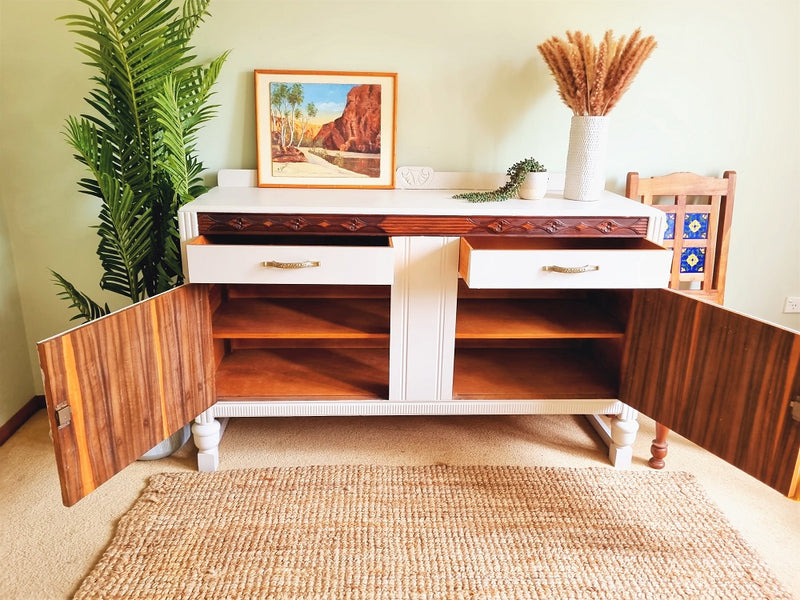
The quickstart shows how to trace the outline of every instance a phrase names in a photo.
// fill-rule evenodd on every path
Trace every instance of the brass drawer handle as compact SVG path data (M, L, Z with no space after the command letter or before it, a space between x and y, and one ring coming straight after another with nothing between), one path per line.
M578 267L565 267L554 265L544 266L543 269L545 271L552 271L560 273L565 273L569 274L574 273L581 273L599 270L599 265L586 265Z
M298 269L316 267L320 267L320 262L318 261L307 260L298 262L282 262L271 260L262 262L262 266L283 269Z

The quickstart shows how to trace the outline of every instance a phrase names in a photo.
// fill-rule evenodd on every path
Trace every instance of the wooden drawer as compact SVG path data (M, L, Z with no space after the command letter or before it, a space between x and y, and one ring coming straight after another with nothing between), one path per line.
M559 238L511 238L474 237L461 239L459 263L459 273L470 288L571 288L592 289L615 288L660 288L668 285L672 252L642 238L589 238L581 239Z
M186 243L187 282L192 283L314 284L388 285L393 282L394 258L391 240L383 238L362 242L358 245L298 244L290 245L263 243L246 243L248 238L242 236L243 241L199 236Z

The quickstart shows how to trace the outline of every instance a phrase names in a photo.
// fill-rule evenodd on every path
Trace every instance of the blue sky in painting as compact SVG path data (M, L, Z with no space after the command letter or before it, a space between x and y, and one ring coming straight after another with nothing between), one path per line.
M310 102L314 103L318 111L318 117L314 120L320 123L325 123L341 115L345 107L347 94L356 84L303 83L302 86L304 95L303 108ZM270 85L277 85L281 83L291 85L295 82L274 82Z

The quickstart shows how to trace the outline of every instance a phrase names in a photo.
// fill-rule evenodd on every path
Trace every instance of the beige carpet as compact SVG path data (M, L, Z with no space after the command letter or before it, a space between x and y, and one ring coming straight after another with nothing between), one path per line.
M483 466L361 466L334 465L223 471L216 473L170 473L154 475L140 498L119 523L115 537L74 598L138 599L305 598L399 599L458 598L698 598L791 598L689 474L618 471L602 468Z

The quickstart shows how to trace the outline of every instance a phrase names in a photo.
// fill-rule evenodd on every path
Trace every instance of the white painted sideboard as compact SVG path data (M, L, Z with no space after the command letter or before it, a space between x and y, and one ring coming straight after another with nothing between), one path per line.
M399 172L397 182L434 189L346 190L254 188L252 172L221 171L220 185L179 211L187 284L41 341L38 350L64 505L74 504L192 420L200 470L218 468L221 421L230 417L310 415L587 414L609 446L610 461L619 467L630 463L638 410L792 498L800 497L800 334L666 288L670 253L656 245L663 227L662 212L610 193L593 203L565 201L557 189L538 201L516 200L479 204L452 199L454 189L492 189L503 179L408 168Z
M222 171L217 186L179 211L187 283L211 284L217 377L217 402L194 421L193 430L200 470L217 470L219 462L220 421L230 417L368 415L570 414L606 416L592 421L609 446L610 461L620 467L630 463L638 413L618 400L619 361L613 357L624 342L625 320L617 294L618 290L666 287L671 254L658 246L664 213L607 191L597 203L565 200L556 188L544 199L473 203L451 197L460 188L492 189L498 180L473 174L437 174L413 169L399 174L398 183L412 186L409 190L256 188L250 171ZM322 322L335 312L333 330L328 321L315 335L312 324L293 325L297 319L313 321L318 310ZM343 388L329 394L316 384L337 376L344 380ZM380 316L371 316L359 332L358 313L376 308ZM282 386L277 380L294 378L320 381ZM326 353L345 361L327 372ZM559 380L542 382L551 369ZM247 326L257 320L265 326Z

